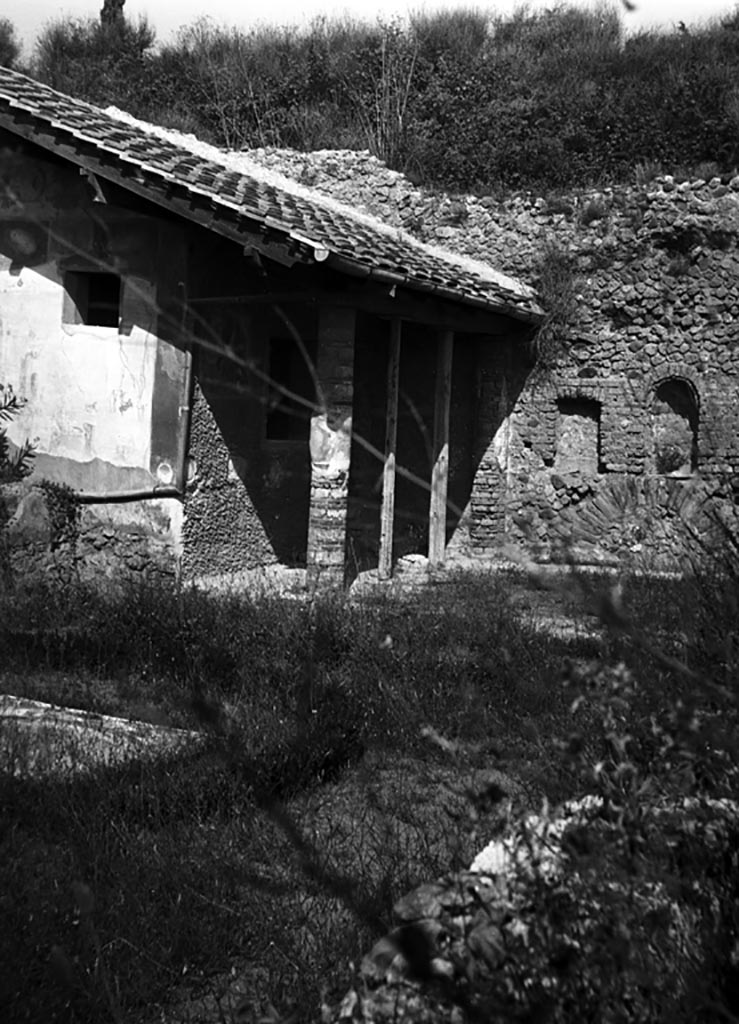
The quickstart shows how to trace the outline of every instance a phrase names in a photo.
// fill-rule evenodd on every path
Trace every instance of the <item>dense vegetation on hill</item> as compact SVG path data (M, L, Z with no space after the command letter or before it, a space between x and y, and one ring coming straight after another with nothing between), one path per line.
M205 19L183 29L175 41L158 47L149 24L119 18L112 23L66 19L48 25L38 37L28 70L46 83L100 104L116 104L139 116L193 132L228 147L367 148L420 183L454 189L555 188L616 181L658 171L709 174L732 171L739 163L739 11L707 26L626 34L620 13L609 7L585 10L561 4L551 9L499 16L467 8L414 16L409 23L317 19L306 29L260 27L247 32L222 28ZM18 63L11 24L0 23L0 54Z

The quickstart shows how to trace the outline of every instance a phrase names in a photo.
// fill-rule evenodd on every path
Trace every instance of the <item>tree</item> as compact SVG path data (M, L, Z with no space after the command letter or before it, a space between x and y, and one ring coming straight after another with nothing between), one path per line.
M125 0L105 0L100 13L100 19L102 24L120 24L124 19L123 8L125 4Z
M0 65L7 67L12 67L17 64L21 49L20 44L17 38L15 27L9 19L5 18L0 18Z
M155 40L155 32L144 18L134 23L117 11L118 16L105 20L64 18L49 24L41 33L36 42L33 67L36 77L54 88L100 105L114 104L138 111L145 95L149 53Z

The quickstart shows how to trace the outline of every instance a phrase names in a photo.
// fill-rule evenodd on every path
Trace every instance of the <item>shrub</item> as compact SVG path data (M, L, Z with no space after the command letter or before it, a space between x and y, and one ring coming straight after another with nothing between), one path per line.
M566 345L577 315L577 283L574 257L553 240L548 240L542 248L535 284L545 311L545 317L537 332L536 339L537 360L541 369L546 370L553 366Z
M36 39L31 71L43 82L56 89L104 106L111 104L136 111L146 93L148 61L155 38L154 32L144 18L135 23L123 17L106 24L96 19L77 19L66 17L47 24Z
M41 79L94 102L124 104L137 116L159 120L228 147L288 146L300 149L369 146L372 151L427 186L491 192L499 188L559 189L632 178L635 166L668 170L712 164L717 173L728 173L737 163L737 33L728 25L706 25L686 33L649 31L623 35L618 13L610 7L587 11L566 4L544 11L519 11L505 18L467 9L413 16L408 22L375 23L319 18L303 29L263 26L247 33L219 28L204 19L184 28L175 40L153 53L151 28L119 18L109 25L68 19L45 28L37 43L34 68Z

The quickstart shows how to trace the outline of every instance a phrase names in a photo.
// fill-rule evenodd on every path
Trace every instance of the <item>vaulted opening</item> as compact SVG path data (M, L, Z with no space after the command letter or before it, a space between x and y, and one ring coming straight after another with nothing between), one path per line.
M659 475L684 476L692 474L698 467L698 443L699 413L697 396L693 387L688 381L680 378L670 378L660 383L655 389L651 408L654 468Z

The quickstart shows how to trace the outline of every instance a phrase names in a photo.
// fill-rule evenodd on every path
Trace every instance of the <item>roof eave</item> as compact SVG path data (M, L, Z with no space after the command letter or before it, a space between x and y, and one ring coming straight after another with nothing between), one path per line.
M256 218L237 204L192 185L163 170L130 158L95 139L73 132L61 122L42 119L24 105L6 97L0 97L0 125L17 135L115 184L176 214L243 245L246 251L257 251L266 258L289 265L293 263L325 263L340 272L384 282L399 284L406 288L474 308L505 315L532 325L539 325L545 313L533 298L521 296L521 303L495 296L474 295L459 289L415 276L370 266L335 250L270 217ZM485 288L485 281L479 281L480 288Z
M378 268L371 268L342 254L331 253L328 260L328 265L343 273L356 277L400 286L493 313L506 315L536 327L544 320L545 312L533 299L526 299L527 305L517 305L514 301L508 302L502 301L499 297L489 298L461 294L451 286L447 286Z

